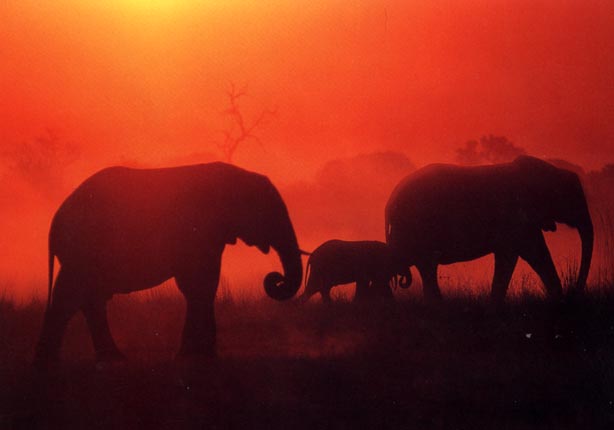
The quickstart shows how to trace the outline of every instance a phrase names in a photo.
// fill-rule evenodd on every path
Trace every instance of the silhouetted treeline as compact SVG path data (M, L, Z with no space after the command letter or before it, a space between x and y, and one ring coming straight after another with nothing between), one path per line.
M313 181L296 183L282 189L303 246L310 249L331 238L350 240L383 240L384 233L383 218L383 209L392 189L405 176L415 170L415 166L405 154L393 152L379 152L329 161L320 170ZM584 185L595 226L595 257L590 282L603 281L614 278L614 164L607 165L599 170L587 172L580 166L565 160L557 159L546 159L554 165L579 173ZM504 137L491 136L484 137L474 145L467 145L465 149L470 148L474 162L482 164L511 161L517 156L527 152ZM555 233L556 241L552 245L554 251L573 265L575 233L560 229L566 233Z
M319 171L314 180L295 183L282 190L302 243L314 246L332 237L354 240L371 239L383 240L383 209L390 192L400 179L415 170L415 166L404 154L395 152L377 152L329 161Z
M80 155L79 145L63 140L58 133L51 129L47 129L44 133L28 140L5 143L3 148L0 152L0 170L10 181L18 180L30 185L34 191L50 196L62 191L65 169L76 161Z
M482 136L479 140L470 140L465 142L464 146L456 150L456 160L459 164L470 165L486 164L490 163L494 164L512 161L518 156L527 154L526 150L517 146L507 138L503 136L492 135Z

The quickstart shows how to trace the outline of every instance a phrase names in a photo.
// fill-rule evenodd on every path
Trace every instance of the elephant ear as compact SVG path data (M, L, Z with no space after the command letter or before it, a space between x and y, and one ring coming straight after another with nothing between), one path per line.
M237 212L231 209L229 201L224 201L224 203L220 205L219 209L217 226L219 226L219 232L224 243L227 244L233 245L237 243L239 227L239 216Z
M517 217L521 224L538 228L544 231L556 231L555 217L556 191L553 187L553 177L557 176L558 169L546 162L537 158L528 156L520 156L513 163L515 168L510 178L510 183L513 190L512 194L514 199L512 206L518 210Z
M211 221L216 224L224 243L234 245L240 237L247 223L247 214L251 211L250 202L245 198L251 195L245 191L249 191L249 182L245 180L246 172L237 169L237 171L231 171L225 179L225 183L219 187L219 201L214 210L215 214Z

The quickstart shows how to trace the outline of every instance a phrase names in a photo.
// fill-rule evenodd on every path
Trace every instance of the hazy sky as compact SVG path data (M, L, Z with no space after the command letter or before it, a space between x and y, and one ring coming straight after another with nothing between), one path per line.
M417 166L436 161L453 161L456 147L485 134L504 135L534 156L564 158L593 170L614 159L614 1L404 1L263 1L119 0L105 2L12 0L0 2L0 149L7 149L53 130L61 141L78 147L78 158L66 172L69 189L98 168L113 163L162 164L207 161L217 156L228 118L223 115L230 83L249 86L240 107L248 124L266 108L277 112L255 130L263 145L248 141L238 149L234 160L239 165L266 173L279 183L312 179L327 160L387 149L403 153ZM1 218L0 233L23 249L42 248L21 254L27 263L34 254L42 258L49 217L61 199L53 199L43 211L36 211L36 199L18 204L31 189L5 180L0 198L8 212ZM18 226L29 226L25 241Z
M276 109L277 114L257 131L264 145L247 144L237 152L237 163L284 175L310 176L326 159L379 149L401 150L418 163L453 159L454 149L469 139L492 133L504 135L536 155L568 158L593 168L614 157L614 3L607 1L473 1L457 2L417 1L203 2L180 0L91 2L62 0L50 2L20 0L0 4L0 131L3 141L28 138L49 127L84 147L83 157L102 162L129 159L159 162L197 152L217 153L226 123L223 114L229 82L248 85L248 97L241 101L247 121L264 109Z

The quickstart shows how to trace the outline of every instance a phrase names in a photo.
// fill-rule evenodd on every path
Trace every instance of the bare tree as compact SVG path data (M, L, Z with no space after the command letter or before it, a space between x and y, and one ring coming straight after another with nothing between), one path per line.
M489 136L482 136L479 141L473 140L467 141L464 147L456 149L456 156L458 163L466 165L473 165L483 163L490 163L495 164L510 161L520 155L527 154L523 148L517 146L512 142L503 136L487 135Z
M247 85L240 90L235 87L234 83L230 83L230 88L227 92L229 103L229 107L222 113L230 118L230 125L228 129L223 131L224 137L224 141L218 145L223 154L225 159L228 163L232 163L233 157L240 144L251 139L255 141L262 146L260 139L254 134L254 130L261 125L267 117L275 114L274 110L265 109L248 125L240 109L239 102L240 98L247 94Z
M57 133L48 128L45 133L30 140L8 144L6 148L0 152L0 161L8 173L28 183L32 186L44 192L48 192L62 185L64 170L78 159L80 150L77 145L62 140Z

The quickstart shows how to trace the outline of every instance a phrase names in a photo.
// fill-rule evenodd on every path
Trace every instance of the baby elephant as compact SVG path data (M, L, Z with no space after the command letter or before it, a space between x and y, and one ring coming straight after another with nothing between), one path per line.
M298 300L306 301L313 295L319 292L324 302L330 302L330 291L333 286L356 282L355 302L371 297L393 298L389 283L396 278L397 274L401 275L402 279L399 285L405 288L411 281L409 268L398 262L386 243L375 241L353 241L331 240L325 242L313 251L308 260L306 269L305 290Z

